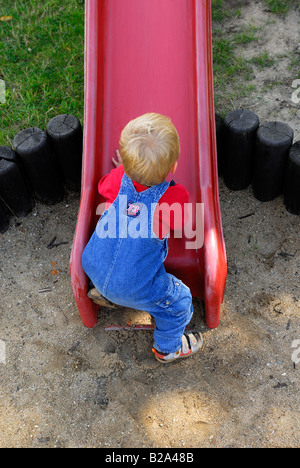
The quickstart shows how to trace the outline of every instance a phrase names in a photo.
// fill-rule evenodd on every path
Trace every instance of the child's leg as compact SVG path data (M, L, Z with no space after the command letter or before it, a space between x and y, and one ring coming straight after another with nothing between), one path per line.
M164 280L166 284L164 297L146 310L155 318L156 326L154 333L154 348L163 353L173 353L181 349L183 335L186 327L191 320L193 313L192 295L189 288L172 275L167 274Z

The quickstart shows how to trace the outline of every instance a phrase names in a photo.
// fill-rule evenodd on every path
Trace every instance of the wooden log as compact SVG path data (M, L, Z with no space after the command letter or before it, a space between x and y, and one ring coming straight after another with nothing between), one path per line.
M18 164L19 162L18 158L16 154L13 150L13 149L7 146L0 146L0 159L5 159L5 160L14 162Z
M9 218L5 205L1 199L0 200L0 234L4 234L9 228Z
M246 109L238 109L227 114L224 120L224 134L225 148L223 170L224 179L226 186L232 190L241 190L246 188L252 183L256 133L259 126L259 119L257 115L251 111Z
M290 149L289 153L284 189L284 202L286 207L289 212L293 214L300 215L300 141L295 142Z
M290 148L293 142L294 133L291 127L286 123L274 121L275 122L268 122L260 126L257 132L255 156L254 168L253 185L254 196L261 201L271 201L281 194L283 190L284 180L288 156Z
M81 185L82 158L83 142L83 131L79 120L73 115L64 114L57 116L50 120L47 126L47 134L60 164L64 178L64 182L67 188L71 190L80 191Z
M15 151L20 158L22 164L32 188L35 198L42 202L51 204L56 203L62 200L64 193L60 168L54 156L47 136L45 132L38 128L28 128L18 133L15 137L13 143Z
M13 162L17 164L22 174L23 180L26 186L28 192L31 194L31 188L30 183L23 167L20 159L13 149L7 146L0 146L0 159L2 159Z
M224 152L224 121L223 117L218 114L215 114L216 129L217 151L218 173L219 177L223 172Z
M12 160L0 159L0 196L12 214L18 217L25 217L32 211L33 205L32 197L28 191L19 167L16 162Z

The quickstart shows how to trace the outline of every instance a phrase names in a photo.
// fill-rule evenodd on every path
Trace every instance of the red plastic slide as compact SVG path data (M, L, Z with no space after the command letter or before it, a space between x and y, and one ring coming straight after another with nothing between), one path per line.
M213 329L219 325L221 304L223 299L227 273L227 265L219 202L213 88L211 27L211 6L209 0L86 0L85 100L83 170L81 202L71 258L71 274L73 290L82 321L86 327L95 327L98 319L98 309L87 296L88 280L81 267L81 255L95 227L97 219L96 210L100 201L97 192L98 180L113 168L111 159L118 144L121 130L131 119L148 112L155 112L170 116L178 131L181 145L181 154L175 178L176 182L184 184L190 194L190 201L195 208L200 203L204 203L204 245L187 249L186 238L169 240L169 254L165 265L167 270L177 276L191 288L194 297L202 297L205 302L206 324Z

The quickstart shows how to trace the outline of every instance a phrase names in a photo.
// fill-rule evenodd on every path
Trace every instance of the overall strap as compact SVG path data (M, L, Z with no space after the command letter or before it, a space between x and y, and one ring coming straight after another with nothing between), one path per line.
M163 183L149 187L149 188L141 192L137 192L135 188L132 180L124 173L122 180L119 195L126 195L132 199L132 201L136 202L140 201L150 205L151 203L156 204L164 194L171 184L165 181Z

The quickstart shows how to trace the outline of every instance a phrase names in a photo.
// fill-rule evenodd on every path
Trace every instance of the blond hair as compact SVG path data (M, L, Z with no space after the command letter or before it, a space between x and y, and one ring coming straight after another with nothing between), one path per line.
M165 179L173 166L179 158L180 148L178 133L175 127L169 118L157 113L147 113L129 122L123 130L120 139L120 152L125 173L133 180L143 185L148 186L156 185L162 183Z

